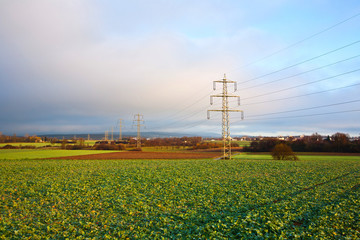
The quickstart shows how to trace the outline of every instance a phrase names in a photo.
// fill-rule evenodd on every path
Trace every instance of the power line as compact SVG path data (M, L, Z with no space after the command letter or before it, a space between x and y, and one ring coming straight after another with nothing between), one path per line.
M317 36L334 28L340 25L357 17L360 16L360 12L354 15L339 22L338 22L333 25L313 34L298 41L276 51L263 57L251 62L244 65L236 69L239 69L247 67L262 61L271 57L279 53L291 48L304 42Z
M206 95L205 95L200 98L194 102L190 104L178 111L173 114L172 114L166 118L177 118L174 116L176 116L180 113L190 108L200 102L204 99L208 97L213 91L208 92ZM180 120L175 121L178 122L184 119L185 119L189 118L187 117L184 118ZM194 112L196 113L200 111L203 111L201 110ZM205 107L207 108L203 108L206 109L210 106ZM198 93L201 92L203 91L198 91ZM195 113L191 114L192 115Z
M359 55L353 56L349 58L338 61L325 65L315 68L302 72L289 76L278 79L268 82L244 88L241 89L244 90L245 90L261 86L267 85L272 83L277 82L291 78L305 74L311 72L328 67L336 64L351 60L356 58L360 56L360 53Z
M347 104L358 102L360 101L360 100L354 100L350 101L331 104L318 106L314 107L304 108L300 109L292 110L277 112L261 114L252 115L248 115L247 118L259 117L260 116L265 116L278 114L287 113L301 111L316 109L321 108L335 106Z
M357 69L343 73L333 76L324 78L314 81L302 84L297 85L292 87L285 88L280 90L270 92L258 95L250 97L244 98L242 99L250 99L264 96L285 91L296 88L312 84L327 80L331 79L348 74L356 72L360 70L360 68L358 69Z
M198 121L194 123L185 125L185 126L180 127L180 129L186 129L195 127L201 125L203 123L207 122L207 120L205 119Z
M173 118L174 117L180 113L188 109L198 103L202 100L209 96L209 95L211 92L209 93L206 95L205 95L196 101L184 108L178 111L169 117L169 118Z
M356 112L360 112L360 109L355 109L353 110L340 111L334 112L319 113L313 114L302 115L292 116L277 117L271 118L265 118L249 119L245 119L248 121L252 121L269 120L285 119L294 118L306 117L319 116L325 115L338 114L345 113ZM238 120L237 122L239 122Z
M200 114L208 108L208 106L204 107L206 108L202 108L199 110L197 110L187 114L181 118L180 118L177 120L170 122L166 124L161 125L161 127L168 127L176 124L180 122L190 118L195 117L195 116Z
M273 102L278 101L291 99L296 98L313 95L338 90L351 87L358 86L360 85L360 83L356 83L358 84L354 84L346 86L335 88L325 90L311 93L294 96L289 97L279 98L271 100L256 102L244 104L242 104L242 106L255 105L260 104Z
M264 74L254 78L241 82L238 84L243 84L252 81L268 76L291 68L302 64L316 59L327 55L351 46L356 44L360 43L360 39L356 41L338 48L327 52L316 56L311 58L286 67L280 69L266 74Z
M187 114L187 115L175 121L169 123L165 125L167 127L175 124L182 121L190 118L195 116L199 114L203 111L209 108L209 106L204 107L206 108L202 107L202 108ZM179 111L175 114L172 116L176 116L179 113L187 109L204 99L204 98L209 96L212 92L210 92L210 93L203 97L199 99L199 100L185 108ZM164 126L163 124L162 127Z

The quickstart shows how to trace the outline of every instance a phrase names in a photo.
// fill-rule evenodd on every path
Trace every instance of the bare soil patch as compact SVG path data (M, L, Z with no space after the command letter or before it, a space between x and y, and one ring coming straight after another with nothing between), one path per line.
M199 159L212 158L219 157L219 153L210 152L206 153L202 152L181 153L177 152L140 152L142 151L137 152L117 152L97 154L85 155L62 157L50 158L53 159L66 159L83 160L87 160L100 159L98 160L107 159Z

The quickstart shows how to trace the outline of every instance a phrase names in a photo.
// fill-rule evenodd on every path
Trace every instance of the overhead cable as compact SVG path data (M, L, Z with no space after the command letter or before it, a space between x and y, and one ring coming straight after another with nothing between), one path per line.
M358 12L350 17L345 19L330 26L324 29L309 36L302 39L276 51L263 57L251 62L244 65L236 69L241 69L252 65L262 61L271 57L286 50L291 48L304 42L315 37L332 29L340 25L357 17L360 16L360 12Z
M302 72L289 76L278 79L271 81L244 88L241 90L245 90L257 87L262 86L276 82L277 82L291 78L305 74L311 72L321 69L337 64L354 59L358 57L360 57L360 54L354 56L338 61L325 65L315 68Z
M241 82L238 84L243 84L252 81L268 76L291 68L302 64L319 58L343 49L354 45L360 43L360 40L358 40L351 43L338 48L327 52L305 60L280 69L266 74L264 74L254 78Z
M341 87L334 88L320 91L304 94L293 96L288 97L280 98L269 100L256 102L250 103L242 104L242 106L254 105L268 103L278 101L285 100L302 97L328 92L342 89L352 87L359 86L360 84L360 83L355 83L357 84L353 84Z
M278 117L270 118L259 118L249 119L245 118L244 120L251 121L268 120L286 119L293 118L307 117L320 116L325 115L338 114L354 112L360 112L360 109L352 109L354 110L349 110L333 112L320 113L312 114L303 115L289 116ZM241 121L236 121L239 122Z
M282 89L279 90L266 93L254 96L245 98L243 98L243 100L248 99L250 99L264 96L285 91L292 89L293 89L304 86L316 83L327 80L331 79L348 74L353 73L359 71L360 71L360 67L359 69L357 69L343 73L333 76L324 78L314 81L302 84L301 84L294 86Z
M252 115L248 115L247 118L259 117L260 116L265 116L279 114L294 112L301 111L316 109L321 108L335 106L347 104L358 102L360 102L360 100L354 100L350 101L331 104L318 106L313 107L305 108L300 109L292 110L277 112L261 114Z

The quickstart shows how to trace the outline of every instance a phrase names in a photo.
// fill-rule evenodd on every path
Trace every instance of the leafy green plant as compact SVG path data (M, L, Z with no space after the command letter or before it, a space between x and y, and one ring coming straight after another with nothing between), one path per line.
M56 150L50 149L52 150L46 149L3 149L1 150L0 151L0 160L3 159L9 159L13 160L22 159L33 159L44 158L63 157L68 156L85 155L89 154L106 153L112 152L113 151L91 150Z
M40 239L44 238L55 239L177 239L360 239L358 210L360 206L360 192L358 179L360 171L360 158L349 157L335 158L319 156L301 161L261 161L271 156L243 155L257 160L243 160L235 159L227 161L209 160L88 160L0 160L0 239Z

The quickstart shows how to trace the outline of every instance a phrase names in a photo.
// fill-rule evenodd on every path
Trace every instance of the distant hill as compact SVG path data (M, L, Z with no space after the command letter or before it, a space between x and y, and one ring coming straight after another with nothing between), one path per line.
M188 136L186 137L197 136L205 137L207 138L212 137L216 137L216 138L220 137L220 134L212 133L205 134L203 133L195 134L197 133L178 133L158 132L141 132L141 137L146 138L164 138L177 137L181 137ZM61 134L57 133L55 134L47 134L37 135L40 137L45 137L61 139L66 139L81 138L88 139L88 135L92 140L99 140L104 139L105 135L104 133L81 134ZM126 138L127 137L136 137L138 133L134 132L124 132L123 134L122 132L122 137ZM115 139L119 138L119 133L114 133L113 138ZM107 138L111 138L111 134L109 134Z

